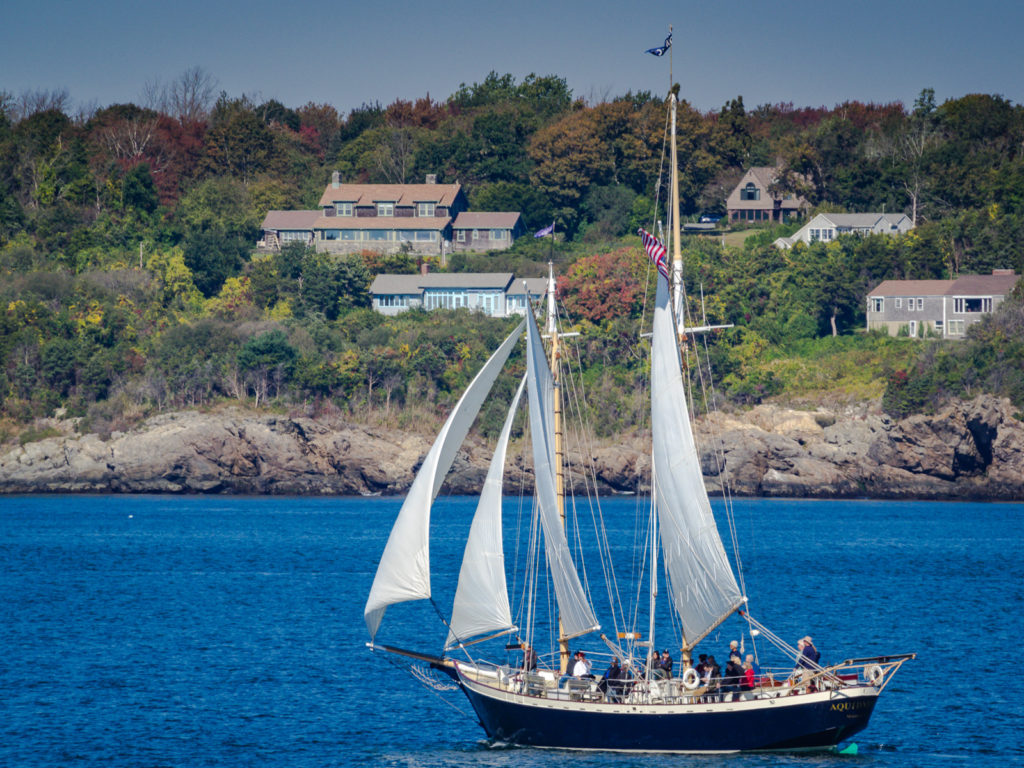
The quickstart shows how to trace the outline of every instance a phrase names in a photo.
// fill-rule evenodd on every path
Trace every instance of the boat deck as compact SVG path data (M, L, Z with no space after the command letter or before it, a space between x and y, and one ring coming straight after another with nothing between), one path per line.
M682 678L662 679L637 679L606 683L596 679L559 676L555 671L544 669L525 671L507 666L458 663L459 672L465 679L508 695L521 696L555 702L582 702L629 705L689 705L757 701L824 692L835 694L856 689L881 689L902 661L880 658L816 670L771 669L764 670L758 685L752 689L743 689L717 682L709 686L686 684Z

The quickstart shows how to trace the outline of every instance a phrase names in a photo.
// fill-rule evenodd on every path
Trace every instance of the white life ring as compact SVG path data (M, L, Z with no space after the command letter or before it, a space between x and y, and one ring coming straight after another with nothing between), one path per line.
M880 684L884 677L884 672L880 665L873 665L866 670L866 676L869 682L876 686Z
M700 686L700 677L695 668L690 667L685 670L682 679L683 685L688 690L694 690Z

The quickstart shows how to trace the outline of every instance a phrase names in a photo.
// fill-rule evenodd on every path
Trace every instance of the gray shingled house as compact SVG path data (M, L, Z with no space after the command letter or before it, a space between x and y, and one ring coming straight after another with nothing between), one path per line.
M893 337L904 330L912 337L936 335L948 338L962 338L969 327L994 310L1005 298L1017 283L1019 276L1009 269L996 269L989 275L964 275L954 280L888 280L881 283L869 292L867 298L867 330L884 329Z

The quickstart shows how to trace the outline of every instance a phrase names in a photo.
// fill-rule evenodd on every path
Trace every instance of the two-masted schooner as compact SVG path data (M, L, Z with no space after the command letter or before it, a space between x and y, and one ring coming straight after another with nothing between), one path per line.
M652 494L649 553L662 558L672 610L677 620L680 660L674 676L663 675L649 662L650 642L637 641L641 633L603 634L577 569L564 526L565 481L563 473L562 412L559 381L560 333L556 320L554 278L550 268L544 333L531 312L484 364L449 416L426 457L401 508L381 558L364 612L372 648L405 655L449 674L468 699L488 736L495 740L541 747L630 751L707 752L833 748L866 727L879 696L910 654L848 659L824 667L800 654L751 616L719 533L703 479L689 414L680 351L682 300L673 298L668 279L658 278L650 346L650 415L652 438ZM387 607L406 601L431 598L429 531L431 508L459 448L499 374L525 331L526 373L511 402L469 533L443 649L403 650L377 641ZM513 621L506 582L502 527L502 479L513 419L526 392L534 478L533 512L543 543L550 587L557 603L557 648L538 665L532 641ZM737 613L748 622L750 634L776 646L788 663L782 669L762 669L751 685L731 686L694 667L693 651L710 632ZM611 683L569 674L569 641L603 643L627 671ZM518 639L507 648L524 648L523 655L489 663L469 652L473 642L510 635ZM678 297L681 280L677 182L673 147L673 193L674 275ZM667 277L664 245L644 232L645 247ZM653 561L649 570L653 603L657 568ZM675 96L668 101L674 116Z

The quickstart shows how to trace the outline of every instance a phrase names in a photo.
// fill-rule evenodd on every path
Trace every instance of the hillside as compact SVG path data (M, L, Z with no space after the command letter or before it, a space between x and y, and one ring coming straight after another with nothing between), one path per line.
M378 272L412 272L421 266L413 257L368 251L340 258L290 246L275 254L254 253L259 221L269 209L314 207L332 170L352 181L395 182L436 174L440 181L461 181L474 210L519 210L530 229L556 222L560 236L552 251L527 235L508 252L454 256L447 269L540 274L553 254L562 304L579 330L584 382L608 405L591 413L596 437L627 438L636 430L644 373L642 332L652 274L631 232L663 215L653 195L663 161L664 100L650 93L629 93L592 104L576 99L559 76L515 78L494 73L446 98L364 105L344 116L324 103L295 107L227 95L183 109L122 104L71 117L59 102L0 99L0 441L6 450L45 438L49 417L71 417L82 435L124 433L160 414L233 405L279 413L297 411L375 428L420 430L444 413L509 323L457 311L384 318L368 309L367 285ZM997 95L971 94L938 104L927 88L913 106L846 103L827 109L764 104L748 110L740 97L705 115L682 103L679 123L682 202L686 216L723 213L725 196L747 167L779 162L781 184L822 211L904 210L918 227L902 237L844 237L781 253L769 244L794 227L737 229L722 240L689 239L684 253L692 313L735 328L707 339L711 365L726 411L768 402L824 404L876 401L893 417L936 412L954 397L969 400L981 392L1008 398L1018 412L1023 409L1020 296L959 344L864 335L865 294L872 285L889 278L936 278L1008 267L1024 273L1024 110ZM500 415L485 412L478 436L492 436Z

